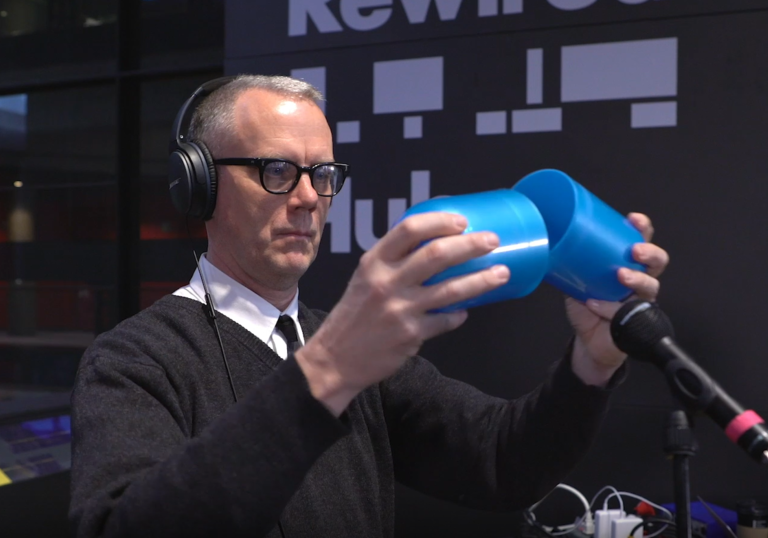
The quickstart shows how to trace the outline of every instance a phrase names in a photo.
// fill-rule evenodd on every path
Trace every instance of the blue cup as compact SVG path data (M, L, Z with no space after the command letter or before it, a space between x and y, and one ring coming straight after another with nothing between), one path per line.
M470 299L439 309L440 312L448 312L529 295L542 281L549 265L549 251L547 229L542 216L532 201L522 194L509 189L501 189L492 191L470 194L436 198L414 205L406 211L401 220L415 214L430 212L445 212L463 215L469 221L464 233L483 231L492 231L499 236L499 247L490 253L449 268L426 281L424 285L432 285L454 277L471 273L497 265L505 265L510 269L511 277L505 285Z
M513 186L513 191L524 195L534 203L545 222L550 243L549 266L544 280L570 296L583 302L590 298L611 301L619 301L625 299L632 293L630 289L619 283L616 272L621 267L644 271L645 267L633 260L631 252L633 244L645 241L639 231L624 217L563 172L556 170L540 170L525 177Z

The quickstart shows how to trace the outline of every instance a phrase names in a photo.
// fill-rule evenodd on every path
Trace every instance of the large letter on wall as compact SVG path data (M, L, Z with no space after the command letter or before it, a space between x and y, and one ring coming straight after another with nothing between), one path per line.
M392 12L392 8L375 9L371 10L369 14L365 15L361 14L360 10L392 5L392 0L341 0L340 7L342 19L350 28L360 31L369 31L384 25L389 19Z
M351 216L352 184L351 178L347 178L341 191L332 199L332 203L326 221L326 225L330 225L330 251L333 253L351 253Z
M402 4L410 24L421 23L425 22L428 10L432 0L402 0ZM463 0L435 0L437 7L439 16L441 20L454 20L457 16L458 11Z
M590 6L598 0L547 0L551 5L559 9L569 11L582 9Z
M307 22L310 17L318 29L322 33L326 33L342 31L342 27L336 19L326 4L330 1L328 0L289 0L289 36L299 36L307 34Z

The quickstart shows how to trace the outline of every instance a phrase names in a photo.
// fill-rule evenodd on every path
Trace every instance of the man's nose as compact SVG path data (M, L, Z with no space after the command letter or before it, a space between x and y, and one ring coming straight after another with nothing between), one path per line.
M317 202L318 196L308 172L302 172L298 183L292 193L298 199L303 203L308 203L313 204Z

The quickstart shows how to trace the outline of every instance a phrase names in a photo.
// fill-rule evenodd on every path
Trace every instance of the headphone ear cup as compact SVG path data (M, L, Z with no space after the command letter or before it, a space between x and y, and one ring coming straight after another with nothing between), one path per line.
M214 164L212 155L206 145L201 141L196 141L194 144L199 150L203 157L203 162L207 179L204 186L206 190L204 194L205 200L201 217L204 221L211 218L216 205L218 186L218 181L216 165Z
M181 143L169 156L169 188L173 204L181 213L191 217L207 220L211 218L216 203L217 187L216 169L210 152L203 142Z
M171 198L173 204L179 212L185 215L189 215L191 211L194 186L195 181L196 183L194 168L187 152L188 144L179 145L169 156L169 191Z

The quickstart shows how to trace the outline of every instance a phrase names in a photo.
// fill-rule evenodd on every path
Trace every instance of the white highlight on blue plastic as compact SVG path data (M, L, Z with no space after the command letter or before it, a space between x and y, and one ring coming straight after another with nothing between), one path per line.
M673 38L654 39L569 46L562 47L561 70L561 102L571 102L676 96L678 81L678 38Z
M336 143L360 143L360 121L338 121L336 127Z
M527 82L526 103L529 105L537 105L543 103L543 49L527 49Z
M507 252L529 248L538 247L548 245L548 239L542 239L533 241L517 243L498 247L491 252L492 254Z
M290 73L291 77L303 80L315 86L327 99L326 90L326 69L323 65L322 67L302 68L292 69ZM316 102L321 109L325 113L325 101Z
M562 108L543 108L541 109L524 109L512 111L512 133L518 133L549 132L562 131Z
M665 102L639 103L633 103L631 106L631 128L674 127L677 125L677 101L667 101Z
M443 57L426 57L413 59L375 62L373 78L373 98L374 114L418 112L443 109Z
M486 135L505 134L507 131L507 112L503 110L501 111L480 112L476 113L476 135Z
M423 137L423 121L422 116L405 116L403 123L403 137L406 139L418 139Z

